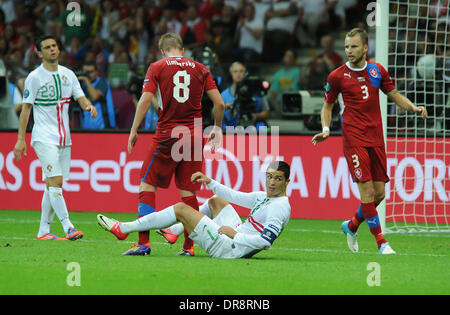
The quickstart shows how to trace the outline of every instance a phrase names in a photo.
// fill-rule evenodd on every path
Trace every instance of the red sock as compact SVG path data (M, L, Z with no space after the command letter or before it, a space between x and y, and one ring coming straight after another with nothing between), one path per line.
M350 219L349 226L348 226L351 232L352 231L354 234L358 229L359 225L363 222L364 222L364 219L359 216L357 212L356 212L354 216Z
M199 211L199 207L197 199L195 195L194 196L182 197L182 201L196 210ZM183 245L183 249L191 249L193 245L193 241L188 237L188 234L185 228L184 233L185 240Z
M383 238L381 227L378 216L378 213L375 207L375 202L370 202L372 203L362 203L361 205L361 209L364 217L369 226L370 230L370 231L374 236L376 240L378 247L379 249L381 245L387 241Z
M144 191L140 191L142 192L139 192L139 204L144 204L149 206L153 208L154 210L155 206L155 192ZM141 245L149 243L149 231L143 231L138 233L139 237L138 244ZM148 214L149 213L138 213L138 218L140 218Z

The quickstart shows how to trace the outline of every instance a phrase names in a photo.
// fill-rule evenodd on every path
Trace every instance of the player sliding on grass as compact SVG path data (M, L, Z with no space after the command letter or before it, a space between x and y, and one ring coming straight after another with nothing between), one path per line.
M344 152L353 180L357 182L361 198L361 205L353 217L342 223L342 230L346 234L348 246L352 252L358 252L357 231L360 224L365 220L368 224L371 232L374 236L381 254L396 254L383 236L376 207L385 198L385 183L389 181L386 170L387 166L381 114L379 100L379 90L381 90L398 106L405 110L419 114L423 119L427 118L427 110L422 106L416 106L408 99L399 93L387 71L380 64L366 62L366 56L368 49L368 35L363 29L353 29L345 36L345 52L349 61L329 74L327 82L325 100L321 114L323 132L315 135L311 141L314 145L327 139L330 134L329 127L331 123L332 109L334 104L338 98L342 111L342 129Z
M191 239L202 247L211 257L220 258L248 258L262 250L269 248L280 234L289 221L291 208L286 193L286 188L289 182L290 168L288 164L280 161L270 163L266 171L266 192L260 192L244 193L233 190L209 178L200 172L194 173L191 177L191 182L204 183L216 194L205 203L209 208L208 215L197 211L185 203L179 203L158 212L154 212L131 222L123 223L99 214L97 220L100 226L114 234L120 240L124 240L130 233L149 230L165 228L179 221L183 224ZM243 223L235 210L229 202L251 209L248 219Z

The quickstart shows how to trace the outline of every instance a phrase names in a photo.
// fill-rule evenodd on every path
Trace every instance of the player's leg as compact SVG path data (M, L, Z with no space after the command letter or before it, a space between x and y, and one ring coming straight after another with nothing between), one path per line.
M175 183L180 192L182 201L197 211L199 211L199 207L195 192L201 189L201 183L192 183L190 179L192 174L198 171L202 171L203 161L202 151L197 157L195 153L196 147L191 152L190 160L182 160L178 162L175 171ZM185 229L184 234L185 239L181 251L177 254L182 255L187 255L194 256L194 251L193 242L189 237L189 232ZM190 144L195 143L196 138L192 135ZM200 150L203 146L198 146ZM200 143L202 143L202 139L200 139Z
M209 199L199 206L199 212L211 219L216 218L217 214L229 203L215 195ZM168 243L173 244L176 242L180 234L184 232L184 228L183 223L179 222L165 229L158 230L157 233L164 237Z
M155 212L156 204L156 192L158 187L165 188L169 186L173 170L173 167L165 157L167 149L165 145L165 141L161 139L155 139L145 159L141 168L140 175L141 184L139 190L138 219ZM138 242L132 245L130 249L122 254L136 256L148 255L151 253L151 249L149 237L149 230L143 230L138 232Z
M198 223L204 215L184 203L181 202L177 204L164 209L160 211L151 213L131 222L119 222L102 215L97 215L97 221L102 227L116 235L120 239L125 239L126 235L135 232L164 228L173 224L178 221L182 222L188 233L192 233Z
M36 238L38 240L68 240L65 238L61 238L50 232L50 225L53 221L55 214L50 202L49 192L47 186L46 186L44 190L43 197L41 203L41 217L39 230L38 234Z
M70 220L65 200L64 200L62 187L63 183L63 178L69 178L70 162L71 147L61 147L37 142L33 146L42 166L43 178L47 183L48 197L52 210L53 209L61 223L66 234L66 238L70 240L75 240L83 237L83 233L81 231L77 231Z
M199 211L199 207L197 197L196 199L195 191L181 190L180 191L182 202L186 204L192 208L197 211ZM193 241L189 238L189 234L187 230L185 228L184 230L184 238L185 238L182 249L181 250L177 255L188 256L194 256L194 245Z

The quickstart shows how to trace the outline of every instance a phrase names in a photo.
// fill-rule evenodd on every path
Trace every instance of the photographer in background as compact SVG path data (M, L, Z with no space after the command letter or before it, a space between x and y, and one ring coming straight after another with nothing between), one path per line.
M229 70L232 77L232 85L221 93L223 99L226 106L223 121L223 129L225 130L227 126L231 126L235 127L239 125L246 127L250 125L255 125L258 131L262 127L267 127L266 121L270 115L268 102L267 102L266 98L253 92L249 99L246 95L240 95L240 91L244 90L244 89L248 91L247 87L241 90L243 80L246 78L247 72L246 68L241 62L233 62L231 65ZM239 100L245 100L240 103Z
M16 85L8 81L7 74L7 70L2 59L0 59L0 129L17 129L19 121L18 114L20 112L22 103L22 96L19 90Z
M106 79L98 76L98 70L95 63L85 63L82 68L82 72L77 73L77 76L80 82L82 88L85 94L96 108L98 113L96 118L92 119L89 112L82 112L81 123L81 127L84 129L111 129L116 128L115 110L110 86Z

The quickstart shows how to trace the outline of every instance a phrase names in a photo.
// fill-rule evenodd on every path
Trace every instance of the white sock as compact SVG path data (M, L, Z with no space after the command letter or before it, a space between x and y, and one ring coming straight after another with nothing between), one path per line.
M49 187L49 198L51 205L60 221L63 227L65 233L67 233L68 229L74 226L72 224L70 221L68 212L65 201L62 194L62 188L56 187Z
M202 213L210 218L212 218L212 213L209 206L208 201L205 202L205 203L199 206L199 212ZM182 223L180 222L170 226L170 231L175 234L178 235L179 235L184 232L184 227Z
M41 218L39 230L37 238L38 237L40 237L48 233L50 233L50 225L53 220L55 213L51 205L47 188L45 188L41 204Z
M174 208L175 207L171 206L167 208L158 212L154 212L150 214L144 216L132 222L122 223L121 227L121 231L126 234L133 232L146 231L150 230L157 229L165 228L177 222Z
M184 225L180 222L175 224L171 226L170 227L170 231L175 234L178 235L179 235L184 232Z

